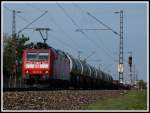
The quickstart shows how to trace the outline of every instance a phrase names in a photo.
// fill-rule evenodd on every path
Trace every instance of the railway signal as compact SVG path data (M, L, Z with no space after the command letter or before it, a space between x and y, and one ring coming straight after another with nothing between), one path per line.
M128 58L128 62L130 69L130 74L129 72L130 76L130 78L131 86L133 81L132 80L132 52L129 52L129 54L130 54Z

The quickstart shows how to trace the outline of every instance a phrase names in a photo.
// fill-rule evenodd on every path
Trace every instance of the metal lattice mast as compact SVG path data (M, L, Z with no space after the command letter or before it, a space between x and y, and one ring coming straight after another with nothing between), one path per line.
M121 10L120 13L120 40L119 53L119 65L121 65L122 69L123 69L123 10ZM122 82L123 82L123 70L122 71L119 72L119 81Z
M16 21L15 17L16 11L14 9L12 13L13 14L12 23L12 37L13 39L16 32Z
M16 72L16 12L14 9L12 12L12 18L13 16L12 21L12 40L13 44L12 51L13 58L13 62L12 67L13 65L12 70L13 68L12 73L12 79L11 77L12 81L11 79L12 83L11 83L13 86L14 88L16 85L16 75L17 77ZM13 82L13 80L14 80L14 81Z
M17 68L16 63L17 59L16 54L17 50L16 52L16 13L22 13L19 11L13 10L12 13L12 40L13 44L12 51L13 59L13 63L12 67L13 65L12 70L13 68L12 73L12 79L14 79L14 82L12 83L14 88L15 86L16 88L16 84L17 72Z

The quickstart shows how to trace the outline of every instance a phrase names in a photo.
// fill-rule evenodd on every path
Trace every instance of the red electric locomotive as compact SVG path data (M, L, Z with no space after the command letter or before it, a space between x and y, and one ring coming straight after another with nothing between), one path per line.
M23 79L29 80L44 79L44 80L49 78L52 75L53 71L53 54L51 50L52 49L26 49L23 51L22 66L22 73Z

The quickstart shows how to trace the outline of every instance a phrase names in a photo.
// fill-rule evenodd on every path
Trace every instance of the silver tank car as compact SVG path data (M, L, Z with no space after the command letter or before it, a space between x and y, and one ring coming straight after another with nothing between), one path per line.
M99 70L92 66L91 66L85 62L74 58L70 55L68 53L67 56L70 61L70 73L74 75L76 75L88 77L95 79L97 79L107 82L112 82L113 80L112 76L108 74L103 72L104 71Z

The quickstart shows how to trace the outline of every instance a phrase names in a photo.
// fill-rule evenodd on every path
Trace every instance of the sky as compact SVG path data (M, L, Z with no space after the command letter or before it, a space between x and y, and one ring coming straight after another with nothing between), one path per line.
M148 38L147 29L149 27L147 21L147 3L126 3L106 2L108 3L100 2L72 2L66 3L62 2L30 3L26 2L18 3L7 2L2 4L6 7L3 7L3 32L11 35L12 29L12 10L22 11L16 15L16 30L17 32L23 28L28 24L44 13L45 10L49 11L37 21L28 28L44 27L51 29L48 34L48 38L47 43L52 47L67 52L76 58L78 58L78 51L81 51L81 59L87 58L87 62L97 68L100 66L101 69L106 72L111 73L114 79L118 79L117 67L119 56L119 37L110 30L83 30L84 34L76 30L79 29L106 29L106 27L101 24L86 13L88 12L119 33L120 31L120 15L113 12L123 10L123 22L124 58L127 62L128 61L129 52L132 51L133 59L133 63L135 64L136 72L138 75L138 79L142 79L147 82L147 48L147 42ZM43 42L39 32L35 31L31 29L25 29L22 33L26 36L30 36L30 42ZM129 81L129 67L128 63L124 61L124 79Z

